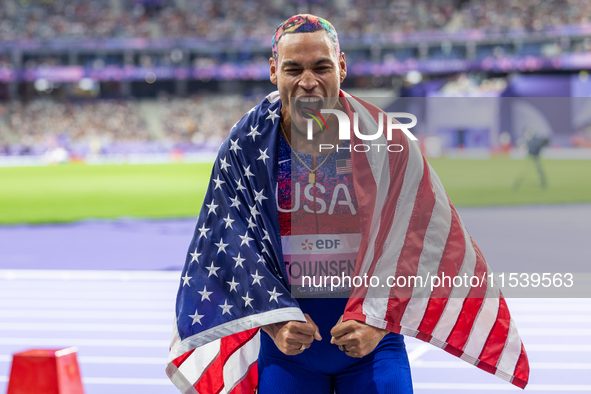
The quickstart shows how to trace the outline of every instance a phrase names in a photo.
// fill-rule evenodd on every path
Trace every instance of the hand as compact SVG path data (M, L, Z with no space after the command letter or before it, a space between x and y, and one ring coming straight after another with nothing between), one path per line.
M346 354L352 357L360 358L372 352L379 343L389 331L377 328L355 320L349 320L342 323L342 315L339 321L332 329L331 334L332 336L331 343L338 345L341 350L346 351Z
M304 314L307 321L306 323L295 321L281 322L261 327L273 340L278 349L286 355L296 355L301 353L307 348L309 348L314 339L318 340L322 339L317 326L313 321L308 314ZM304 348L301 347L303 343Z

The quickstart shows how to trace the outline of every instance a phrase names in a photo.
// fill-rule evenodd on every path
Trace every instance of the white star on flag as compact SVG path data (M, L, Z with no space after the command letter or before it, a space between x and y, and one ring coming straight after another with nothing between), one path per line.
M240 237L242 241L240 245L241 246L245 244L245 242L247 246L249 246L249 242L253 240L253 238L250 238L248 235L248 231L247 229L244 236L240 235L238 236Z
M256 202L262 203L263 200L268 199L268 198L263 195L264 188L263 190L262 188L260 192L257 192L255 189L255 198L254 198Z
M262 248L261 252L264 253L270 254L269 253L265 245L263 244L262 243Z
M234 277L232 277L232 281L226 281L230 286L230 292L233 291L237 291L236 289L239 283L234 281Z
M266 161L265 160L269 158L269 157L266 152L267 152L268 148L263 151L264 150L259 149L259 151L261 154L259 158L256 160L262 160L265 165L266 165Z
M202 302L206 299L211 302L211 300L209 297L209 295L213 294L213 292L208 292L206 288L206 286L205 285L202 291L198 291L198 293L202 296L201 300ZM213 266L213 263L212 264Z
M261 239L264 240L269 240L267 241L271 242L268 232L264 229L263 230L264 234L265 234L263 238Z
M249 229L257 227L256 223L254 222L252 217L250 217L247 219L248 225L248 229Z
M230 207L235 207L239 209L240 204L241 204L239 200L238 202L238 196L234 197L236 198L230 198L230 199L232 203Z
M204 315L200 315L199 316L198 311L197 308L194 315L189 315L193 320L192 325L196 324L194 323L199 323L201 326L202 324L200 320L204 317Z
M233 306L232 305L228 305L227 301L227 299L223 305L217 305L223 310L222 312L222 316L227 313L228 314L230 314L230 310Z
M237 191L246 190L246 187L242 186L241 181L241 179L237 179L239 180L236 180L237 184L237 189L236 189Z
M258 125L257 125L254 127L250 126L251 130L247 135L248 137L252 136L253 140L254 143L256 136L260 135L262 134L257 131L258 127Z
M188 285L190 286L189 280L193 278L191 277L189 277L187 272L186 274L185 272L185 276L181 278L183 281L183 286Z
M264 278L264 276L262 276L258 275L258 269L257 271L256 269L255 274L251 274L251 275L253 278L252 286L253 285L256 283L260 285L258 286L262 286L260 282L260 280Z
M206 204L206 207L208 207L208 215L213 212L215 216L216 215L216 210L218 206L218 205L215 204L215 200L213 198L212 201L210 204Z
M272 293L271 291L267 291L271 296L269 300L269 302L274 301L278 302L278 296L280 296L284 293L280 293L276 292L276 287L274 287Z
M221 168L222 170L229 171L226 169L232 166L226 162L226 158L224 156L224 158L220 160Z
M248 291L245 297L241 297L245 302L245 307L249 306L252 307L251 303L254 299L249 297Z
M199 240L201 237L205 237L206 240L207 238L206 232L210 230L210 228L205 228L205 223L203 223L202 227L198 229L200 231Z
M230 244L226 244L223 242L223 238L220 238L220 242L218 243L214 243L218 248L218 249L217 253L219 254L222 250L225 254L226 252L225 248Z
M243 166L245 172L244 175L245 177L246 175L247 179L252 176L254 176L254 175L250 170L250 166L251 168L250 164L248 167Z
M231 227L229 228L233 229L232 224L235 220L234 220L230 218L230 214L228 213L227 217L222 219L226 222L225 228Z
M201 253L197 253L197 248L195 248L195 252L189 254L192 256L191 264L194 261L200 262L198 260L199 256L200 258ZM208 230L207 228L206 230Z
M208 278L212 275L216 276L217 278L217 270L218 270L222 267L218 267L214 266L214 262L212 262L210 267L204 267L209 271Z
M223 183L227 183L224 181L219 179L219 174L218 174L216 179L212 179L215 184L214 190L220 188L221 190L221 186Z
M256 254L258 258L257 263L260 263L258 262L265 264L266 264L265 260L263 259L262 255L261 255L257 253Z
M251 206L253 207L249 206L249 207L251 215L256 219L256 215L260 215L260 214L257 209L256 205Z
M238 144L238 138L235 140L230 140L231 144L231 146L229 149L229 150L234 151L235 154L237 154L237 151L242 149Z
M244 258L241 258L240 253L241 252L239 252L237 257L233 257L233 260L234 258L236 265L235 263L235 267L236 269L239 265L242 268L244 268L242 264L245 260Z
M276 109L272 111L269 108L268 110L269 114L266 119L271 119L273 124L275 119L280 117L280 116L276 114L276 113L278 109Z

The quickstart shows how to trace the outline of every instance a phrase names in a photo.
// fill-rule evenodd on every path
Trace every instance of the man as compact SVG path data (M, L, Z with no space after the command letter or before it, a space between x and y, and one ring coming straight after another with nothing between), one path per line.
M545 173L542 166L540 155L543 148L549 144L549 138L537 135L531 128L527 128L524 134L524 139L528 149L528 158L531 158L540 180L540 188L544 191L547 187L547 181ZM529 171L529 164L526 164L526 168L522 172L515 181L513 185L513 190L517 191L526 178Z
M364 390L370 393L412 393L410 370L402 336L355 320L340 321L348 298L325 298L299 299L299 304L307 319L306 323L295 321L277 323L263 327L262 346L259 362L260 385L258 393L334 393L357 393ZM327 117L327 127L323 128L316 124L313 138L308 141L306 108L312 107L345 110L339 98L340 85L347 73L345 55L340 51L336 32L329 22L311 15L298 15L287 20L277 30L273 41L273 56L270 60L270 80L277 86L281 100L279 155L279 164L278 195L279 208L289 206L293 195L291 183L301 177L310 194L332 196L337 185L346 185L346 194L355 202L352 174L336 174L334 161L350 159L350 151L335 152L335 148L319 152L319 146L335 145L339 130L336 116ZM338 235L343 233L358 234L360 230L357 206L322 212L312 198L307 211L302 208L289 212L279 211L282 238L300 235L301 240L328 233ZM316 220L328 224L312 230L310 224ZM350 230L343 222L355 222ZM352 252L355 257L358 250L358 243ZM306 182L311 176L315 178L313 182ZM302 187L301 200L305 199ZM300 354L309 348L308 354Z
M431 343L522 388L528 381L527 357L498 288L488 281L488 268L480 252L467 233L439 181L413 141L409 141L402 128L383 124L385 116L380 110L339 90L347 71L344 54L340 52L336 31L326 20L310 15L296 15L279 26L274 37L269 77L279 88L238 121L219 151L181 279L167 374L183 393L252 393L257 386L260 393L412 393L409 365L401 334L410 335ZM321 277L323 269L337 275L382 279L439 277L440 273L459 277L470 275L484 278L481 286L427 286L410 284L391 287L354 284L342 299L346 284L335 295L320 288L321 297L295 299L306 291L304 276ZM401 147L392 151L356 151L362 134L380 144ZM322 108L354 118L348 139L340 140L341 119L333 116L322 117Z

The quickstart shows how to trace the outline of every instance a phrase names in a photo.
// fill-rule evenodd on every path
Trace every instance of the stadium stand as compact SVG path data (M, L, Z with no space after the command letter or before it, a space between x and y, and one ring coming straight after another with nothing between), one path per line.
M58 147L77 155L117 152L188 152L219 144L236 120L273 86L268 81L269 34L286 17L303 11L328 18L337 27L349 67L344 89L386 89L394 96L489 96L558 95L589 96L587 68L591 68L591 44L590 27L591 3L584 0L428 0L310 0L261 2L253 0L207 1L161 0L112 0L103 2L54 0L34 1L5 0L0 10L0 155L40 155ZM563 144L586 147L591 137L577 125L577 135ZM545 86L547 73L549 89L543 93L522 87ZM213 110L223 106L223 113Z

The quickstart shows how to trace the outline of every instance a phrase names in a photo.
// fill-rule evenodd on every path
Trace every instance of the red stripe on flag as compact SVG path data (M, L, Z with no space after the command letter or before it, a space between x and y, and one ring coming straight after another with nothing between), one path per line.
M514 373L514 378L512 382L515 385L523 389L527 384L529 377L529 367L528 358L524 347L522 343L521 348L521 353L516 366Z
M460 220L456 211L450 203L451 208L451 221L449 234L439 267L438 272L439 277L444 271L446 276L454 276L458 273L464 258L465 250L465 239ZM447 300L453 288L445 286L435 287L432 293L422 320L418 330L428 335L431 335L437 324L445 308Z
M223 368L226 362L231 355L256 335L258 328L256 328L228 336L221 339L220 354L201 377L194 386L197 391L203 393L210 393L215 394L220 392L224 388L223 373Z
M194 349L192 349L192 350L185 353L172 361L172 362L177 368L181 366L180 365L184 363L187 358L196 350Z
M410 219L407 231L397 264L395 277L416 277L418 270L420 257L424 246L424 240L436 201L436 196L430 178L430 170L427 161L423 158L423 176L419 184L413 210ZM404 287L392 287L388 304L387 320L392 324L399 326L409 301L412 296L413 288L408 281L408 285Z
M497 317L495 322L486 341L482 351L478 359L483 363L496 367L498 361L501 355L506 343L510 325L510 314L504 298L500 297L499 302L499 307Z
M483 303L487 288L487 267L486 262L480 250L470 236L470 241L474 249L476 257L476 263L474 271L474 276L480 280L484 279L483 283L476 287L471 288L463 304L462 309L455 324L446 341L450 345L458 349L463 349L471 333L471 330L480 309Z
M256 361L250 368L248 373L228 394L253 394L258 386L258 366Z

